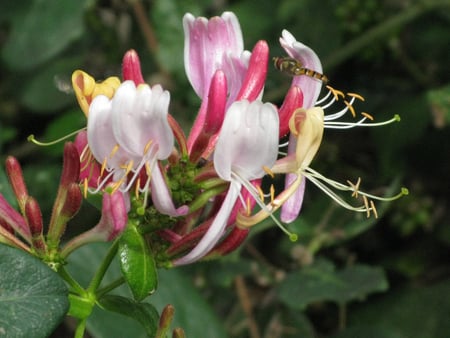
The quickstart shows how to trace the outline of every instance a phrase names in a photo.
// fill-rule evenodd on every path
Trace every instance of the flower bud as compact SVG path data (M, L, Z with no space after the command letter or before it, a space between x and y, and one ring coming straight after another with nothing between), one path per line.
M31 237L32 246L38 254L45 254L47 247L43 235L43 223L42 214L39 206L37 202L33 197L29 197L26 202L25 207L25 214L30 230L32 238Z
M79 181L80 169L80 160L78 152L76 146L71 142L67 142L64 147L63 162L63 166L60 184L60 186L65 187L71 183Z
M28 192L24 180L22 170L20 164L16 158L12 156L8 156L6 160L6 171L13 190L18 202L20 210L24 213L25 204L28 197Z
M145 82L142 75L140 61L138 55L135 50L131 49L125 55L123 59L122 69L123 79L124 81L128 80L132 80L136 86Z
M29 243L31 239L31 235L30 230L24 218L13 208L10 205L0 193L0 216L1 224L6 224L10 227L21 236Z

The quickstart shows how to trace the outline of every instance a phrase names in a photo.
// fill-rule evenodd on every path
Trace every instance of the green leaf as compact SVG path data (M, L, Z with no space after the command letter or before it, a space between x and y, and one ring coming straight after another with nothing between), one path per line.
M143 325L148 336L153 338L158 329L159 315L157 311L154 306L148 303L139 303L127 298L121 296L113 295L106 295L99 300L100 305L104 308L110 311L116 312L123 315L127 316L136 320Z
M312 265L301 270L290 273L282 283L276 288L280 300L293 309L304 309L308 304L321 301L331 301L343 304L353 300L364 299L368 294L379 291L384 291L388 288L388 284L382 269L357 264L338 271L336 271L334 266L329 261L319 261Z
M70 0L62 2L59 0L34 0L28 10L15 18L8 40L3 47L2 55L7 64L13 69L18 70L29 70L49 60L59 53L76 39L82 35L83 31L83 22L84 2L80 1Z
M390 292L379 299L363 305L350 312L349 317L349 325L348 331L354 331L366 327L381 333L388 332L391 334L370 335L339 335L335 338L360 337L419 338L448 338L450 330L450 323L449 319L450 309L450 284L448 279L439 284L405 289L394 292Z
M127 228L125 230L120 239L118 253L122 272L130 288L135 300L140 301L156 290L158 280L155 260L148 248L144 237L139 232L137 228L132 222L128 222Z
M160 313L167 304L171 304L176 308L172 327L180 327L184 329L187 337L206 337L223 338L227 337L223 324L212 308L205 300L194 286L191 280L184 275L182 269L175 269L171 270L159 270L159 285L157 291L145 302L151 302ZM87 322L87 327L91 335L96 338L115 338L132 337L137 338L146 336L142 326L130 318L96 307ZM105 243L96 243L81 247L69 256L67 269L80 284L87 286L91 278L107 251L109 244ZM116 280L122 276L118 262L114 261L104 278L102 287ZM130 297L129 288L124 285L113 292L125 297Z
M0 244L0 335L7 337L44 337L49 335L62 320L69 307L67 287L57 274L46 265L34 257L18 249Z

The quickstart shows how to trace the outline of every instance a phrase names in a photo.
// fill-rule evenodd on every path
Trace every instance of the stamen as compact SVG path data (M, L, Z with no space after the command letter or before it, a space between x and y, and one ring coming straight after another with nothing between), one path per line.
M343 99L345 96L345 95L342 91L335 89L329 85L326 86L326 87L333 95L335 100L337 101L339 100L339 96L341 96Z
M365 101L364 97L359 94L350 92L351 93L347 93L347 96L353 97L360 100L361 101Z
M264 202L264 193L261 188L262 187L258 186L256 188L258 192L260 200L263 202Z
M265 166L263 166L262 169L272 178L276 177L275 176L275 175L271 169L269 167Z
M371 217L370 216L370 210L369 203L367 197L363 195L363 200L366 212L367 218Z
M351 181L347 180L347 182L353 190L352 197L353 197L357 198L358 196L359 187L361 182L361 178L359 176L356 184L353 184Z
M330 90L329 90L325 96L317 101L316 100L316 105L320 106L322 102L324 102L329 99L327 98L332 94Z
M109 158L113 158L113 157L117 152L119 150L119 146L120 145L116 144L111 151L111 154L110 152Z
M251 213L251 211L250 198L247 198L246 203L246 213L248 217Z
M374 117L371 115L365 112L361 112L361 115L367 118L372 121L374 120Z
M136 199L138 199L140 186L140 177L138 177L136 181L135 190L135 195Z
M271 205L274 200L275 196L275 189L273 184L271 184L270 189L270 197Z
M105 158L102 163L101 169L100 172L100 176L104 176L103 175L106 169L107 163L107 158Z
M153 139L152 139L145 145L144 150L144 155L147 154L147 153L151 147L153 143Z
M232 176L240 183L250 192L257 203L265 213L266 212L270 218L271 217L274 222L284 233L288 235L290 240L294 242L298 240L298 234L292 233L284 227L282 223L274 216L272 212L267 205L265 205L263 200L258 199L252 192L256 190L259 194L261 190L258 186L257 188L248 181L243 179L238 175L232 172ZM239 224L242 226L248 228L256 223L250 224ZM248 203L247 207L250 212L251 211ZM250 216L250 213L247 215Z
M279 148L281 148L289 145L289 141L284 142L286 143L279 144Z
M354 108L351 103L350 103L346 100L344 100L344 102L349 110L351 111L353 117L356 117L356 113Z
M372 211L373 212L376 219L378 218L378 213L374 203L371 199L370 202L370 204Z
M88 180L86 177L83 181L83 190L84 196L86 199L88 192Z
M70 133L69 134L62 137L53 141L47 142L43 142L36 140L35 136L32 134L27 137L27 140L37 145L42 146L50 146L66 140L76 135L80 132L87 129L85 127Z

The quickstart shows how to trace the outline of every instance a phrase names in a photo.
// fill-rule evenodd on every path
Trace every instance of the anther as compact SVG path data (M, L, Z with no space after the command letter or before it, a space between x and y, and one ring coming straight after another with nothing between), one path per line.
M135 195L136 199L137 199L139 195L140 182L141 180L139 176L136 181L135 188Z
M361 112L361 115L367 118L372 121L374 120L374 117L371 115L365 112Z
M369 202L366 196L364 194L363 196L363 200L366 212L367 218L371 217L370 216L370 210L371 210L369 206Z
M109 154L109 158L112 158L116 153L119 149L119 145L117 144L116 144L111 151L110 156Z
M370 200L370 203L371 209L376 219L377 217L378 219L378 215L377 210L373 201L374 200Z
M268 167L264 165L263 167L262 165L262 169L270 176L272 177L270 178L274 178L275 176L275 175L272 170Z
M340 100L339 99L339 97L340 95L343 99L345 96L345 95L342 91L335 89L332 87L328 85L326 87L333 95L336 101Z
M88 191L88 180L86 177L83 181L83 193L85 198L87 197Z
M262 202L264 202L264 193L261 188L262 187L258 186L256 188L258 192L259 197Z
M353 106L347 101L345 99L344 102L349 110L351 111L353 117L356 117L356 113Z
M105 158L102 163L102 164L100 172L100 176L103 176L104 173L107 165L107 159Z
M144 154L148 154L146 153L148 152L150 148L153 143L153 140L152 139L150 140L149 141L145 146L144 149Z
M353 184L351 181L347 180L347 182L349 185L353 190L352 197L353 197L357 198L358 196L359 189L361 181L361 179L359 176L356 184Z
M246 210L247 216L250 216L251 212L251 209L250 200L251 199L247 198L246 203Z
M275 196L275 189L273 184L271 184L270 189L270 198L271 204L274 200Z
M355 93L350 93L352 92L348 93L347 92L347 96L353 97L361 101L365 101L364 97L359 94Z

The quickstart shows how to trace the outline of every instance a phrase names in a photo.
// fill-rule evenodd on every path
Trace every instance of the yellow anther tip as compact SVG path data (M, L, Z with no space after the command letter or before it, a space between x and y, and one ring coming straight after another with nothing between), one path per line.
M394 119L396 122L400 122L401 120L401 119L400 115L396 114L394 115Z
M404 195L409 195L409 191L406 187L402 187L401 190L401 194Z

